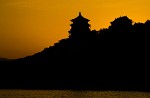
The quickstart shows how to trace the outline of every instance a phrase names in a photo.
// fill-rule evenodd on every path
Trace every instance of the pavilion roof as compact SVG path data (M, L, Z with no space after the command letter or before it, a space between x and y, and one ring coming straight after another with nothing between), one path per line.
M81 12L79 12L79 16L71 20L72 22L77 21L82 21L80 20L85 21L91 21L89 19L85 18L81 15Z

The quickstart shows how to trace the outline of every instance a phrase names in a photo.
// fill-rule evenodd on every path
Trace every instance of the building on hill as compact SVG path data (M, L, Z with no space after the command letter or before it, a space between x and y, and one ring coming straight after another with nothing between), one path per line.
M81 14L81 12L79 12L79 16L69 21L74 22L70 25L71 27L71 28L69 32L69 37L72 38L78 39L82 38L83 39L87 36L88 36L91 30L90 29L90 24L88 23L90 20L86 18L84 18Z

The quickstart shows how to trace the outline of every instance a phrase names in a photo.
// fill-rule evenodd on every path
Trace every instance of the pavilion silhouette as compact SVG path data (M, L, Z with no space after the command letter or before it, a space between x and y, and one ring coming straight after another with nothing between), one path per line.
M71 22L74 22L70 25L71 27L71 28L69 32L69 37L75 39L81 39L87 36L90 32L90 25L88 23L90 20L86 18L84 18L81 14L81 12L79 12L79 16L74 19L71 20Z
M95 30L91 30L89 22L90 20L82 16L80 11L79 14L76 18L70 20L72 21L71 28L69 32L69 38L62 39L53 45L33 55L18 59L10 61L0 61L2 71L0 72L1 80L0 84L0 88L32 88L63 89L90 89L95 90L99 89L104 90L131 90L148 91L150 90L149 72L148 68L150 51L149 45L150 43L150 21L148 20L144 23L133 23L133 21L126 16L123 16L115 19L108 28L101 29L97 31Z

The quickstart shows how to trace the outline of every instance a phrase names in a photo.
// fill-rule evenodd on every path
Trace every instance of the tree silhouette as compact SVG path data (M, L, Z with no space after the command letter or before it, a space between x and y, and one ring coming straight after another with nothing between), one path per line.
M54 88L56 89L61 88L65 89L69 88L84 89L109 89L116 90L114 89L121 90L149 90L150 86L148 78L148 73L146 63L149 64L148 55L149 57L150 29L150 21L148 20L144 23L133 23L133 21L126 16L123 16L115 19L114 21L110 22L112 24L108 28L104 28L98 31L94 30L90 30L90 26L88 23L89 19L85 18L79 12L79 16L71 20L74 24L71 24L71 29L69 32L69 38L63 39L54 44L54 45L44 49L44 50L33 55L18 59L7 62L0 62L2 71L0 73L1 78L2 76L2 80L0 83L0 87L8 85L11 85L10 82L8 83L7 81L11 81L12 85L19 87L17 83L23 88L29 83L32 89L36 87L32 85L36 83L42 85L38 88L46 87L43 83L52 89Z
M122 31L131 29L133 21L126 16L122 16L122 17L117 18L113 21L109 23L111 23L110 29L113 29L116 30L114 29L119 30L124 30Z

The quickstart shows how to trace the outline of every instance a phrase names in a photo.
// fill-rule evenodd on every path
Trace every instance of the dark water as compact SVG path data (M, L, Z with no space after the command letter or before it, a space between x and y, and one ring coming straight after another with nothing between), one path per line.
M0 90L0 98L150 98L150 93L138 92L131 92L115 91L81 91L65 90Z

